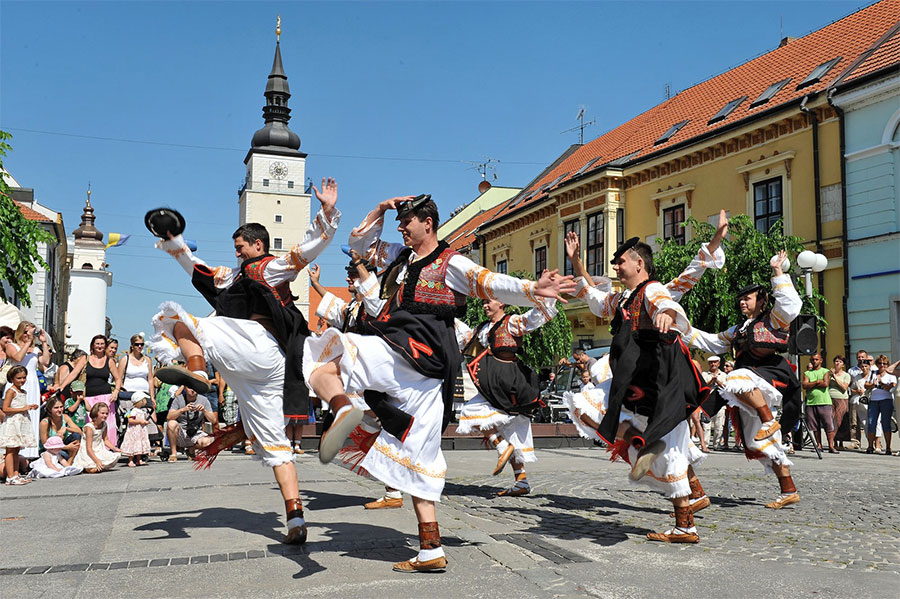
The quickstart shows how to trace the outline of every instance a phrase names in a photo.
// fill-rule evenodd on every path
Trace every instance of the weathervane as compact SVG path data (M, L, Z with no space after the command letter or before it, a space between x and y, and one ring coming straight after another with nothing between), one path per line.
M281 19L280 15L277 16L276 33L276 42L280 42L281 26Z

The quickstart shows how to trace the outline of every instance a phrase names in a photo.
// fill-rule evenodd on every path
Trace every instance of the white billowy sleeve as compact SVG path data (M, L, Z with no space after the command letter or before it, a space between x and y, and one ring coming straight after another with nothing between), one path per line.
M340 220L341 214L338 208L333 208L330 220L326 216L321 208L309 225L302 241L296 245L285 255L270 261L266 266L264 276L268 284L276 286L287 281L295 280L300 271L319 256L323 250L327 247L333 238Z
M205 261L194 255L187 246L181 234L170 240L161 240L157 241L156 246L175 258L178 263L186 271L189 276L193 276L194 266L205 266L212 269L215 286L220 289L229 287L234 281L236 274L235 270L229 267L224 266L210 267Z
M360 225L351 231L349 241L349 246L370 263L381 269L385 267L395 260L401 251L407 247L402 244L385 242L380 239L384 224L384 215L375 216L376 211L372 210L365 218Z
M379 316L385 305L388 300L380 298L380 283L376 276L372 275L364 280L358 279L353 283L358 293L362 296L362 300L365 311L371 316L375 317Z
M797 292L789 275L783 274L771 279L774 301L774 305L770 313L769 319L772 326L777 329L786 330L789 328L790 324L800 313L802 305L802 300Z
M347 317L346 308L348 303L328 291L322 298L316 309L316 316L320 318L324 318L330 326L341 329Z
M471 340L474 332L467 324L456 317L454 320L454 332L459 347L462 352Z
M709 333L693 327L686 333L682 335L685 343L692 347L696 348L708 353L719 354L730 352L732 348L732 342L740 328L736 325L724 331L717 333Z
M583 277L578 277L576 281L575 297L586 302L590 310L593 314L602 318L612 318L615 314L616 307L621 297L621 293L615 292L607 292L597 287L587 284Z
M458 293L483 299L494 299L504 304L534 307L540 310L546 310L545 306L535 294L536 282L493 272L483 267L477 265L469 259L456 253L450 258L446 273L446 282L449 287Z
M673 300L677 302L680 301L683 295L693 288L708 268L712 268L721 269L725 263L725 255L720 245L713 254L708 251L708 243L701 245L701 248L686 269L666 285L667 288Z
M667 288L663 284L656 282L646 284L644 291L644 300L649 316L653 321L660 311L669 311L674 312L675 318L672 328L683 334L687 333L691 329L691 325L681 305L673 299Z
M540 303L544 305L540 308L533 308L525 313L520 315L512 315L507 322L507 329L512 336L520 337L539 328L551 320L557 314L556 300L549 298L539 298Z

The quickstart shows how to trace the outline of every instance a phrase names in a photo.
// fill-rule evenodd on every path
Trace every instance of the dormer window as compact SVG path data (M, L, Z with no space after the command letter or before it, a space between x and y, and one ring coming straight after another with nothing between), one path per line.
M654 145L658 145L664 143L668 141L684 126L689 122L689 120L685 120L671 126L659 139L654 142Z
M766 103L774 97L785 85L791 81L791 78L788 78L771 85L756 99L749 106L751 109Z
M818 82L840 61L842 57L838 57L821 64L814 69L796 88L798 90Z
M731 101L727 104L708 121L708 126L724 120L741 104L747 99L747 95Z

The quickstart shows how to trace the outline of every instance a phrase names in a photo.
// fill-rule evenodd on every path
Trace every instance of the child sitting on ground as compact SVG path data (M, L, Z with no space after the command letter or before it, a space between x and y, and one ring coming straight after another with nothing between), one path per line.
M98 402L92 406L90 412L91 422L87 424L83 430L85 437L72 465L83 468L86 473L97 473L110 469L115 466L119 458L120 449L116 447L109 441L106 421L109 414L109 407L104 402Z
M62 437L54 436L48 438L44 446L45 451L41 453L40 458L31 464L31 471L29 475L32 478L56 478L79 474L82 470L82 468L70 465L68 461L60 455L64 446Z
M122 455L129 457L128 467L142 466L148 464L144 459L151 451L149 436L146 426L151 422L149 412L146 408L147 403L145 394L136 391L133 397L133 407L126 413L127 427L121 447Z

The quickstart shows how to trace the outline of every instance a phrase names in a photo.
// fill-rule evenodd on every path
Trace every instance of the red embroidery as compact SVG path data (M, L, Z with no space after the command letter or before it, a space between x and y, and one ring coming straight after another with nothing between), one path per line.
M433 350L428 346L422 343L418 342L414 340L410 337L408 340L412 353L414 359L418 359L420 356L420 351L428 356L433 356Z

